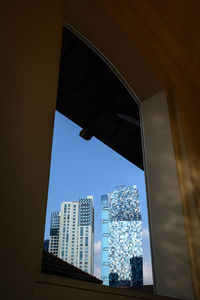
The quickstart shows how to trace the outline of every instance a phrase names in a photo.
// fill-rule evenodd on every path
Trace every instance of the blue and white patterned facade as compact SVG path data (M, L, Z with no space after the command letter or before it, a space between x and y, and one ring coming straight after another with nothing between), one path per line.
M49 252L55 255L56 256L58 256L58 252L59 238L60 218L60 213L58 212L52 212L51 215L50 232L49 245L49 249L48 247Z
M102 196L102 252L101 271L102 275L101 277L105 285L110 285L121 286L141 285L142 279L142 264L138 265L141 270L137 270L138 274L138 282L131 279L135 278L132 273L133 269L130 262L133 257L138 257L142 258L143 254L142 243L142 224L138 191L136 186L132 186L128 187L123 187L114 191Z

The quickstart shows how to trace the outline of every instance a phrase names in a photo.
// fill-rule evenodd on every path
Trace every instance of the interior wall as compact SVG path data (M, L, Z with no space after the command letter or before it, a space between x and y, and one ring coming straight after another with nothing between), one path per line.
M190 269L184 222L179 184L176 167L176 163L172 138L170 122L168 111L167 98L165 91L164 91L143 102L141 106L143 123L143 131L145 155L145 168L147 181L148 201L150 220L150 227L152 243L152 250L154 282L156 294L183 299L193 299L193 290Z
M2 1L0 15L1 41L0 53L1 63L1 116L0 120L1 136L1 247L1 299L33 299L36 273L40 272L46 207L53 127L57 88L62 31L63 17L63 1L51 1Z
M152 5L155 10L167 25L169 31L173 33L174 36L177 40L182 49L184 49L185 54L191 61L195 68L200 68L200 59L199 55L200 51L200 43L199 39L200 33L200 23L199 21L200 3L198 0L187 1L179 0L168 0L167 5L163 5L160 0L152 0ZM167 34L164 38L167 42L169 42Z

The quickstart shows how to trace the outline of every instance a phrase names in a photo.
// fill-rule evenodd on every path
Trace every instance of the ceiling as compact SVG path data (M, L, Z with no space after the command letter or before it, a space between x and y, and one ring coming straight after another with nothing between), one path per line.
M143 170L143 162L139 111L138 105L130 94L118 78L102 59L87 45L78 37L64 26L63 31L63 37L58 88L57 103L56 109L78 125L83 128L79 134L85 139L89 140L94 136L108 146Z

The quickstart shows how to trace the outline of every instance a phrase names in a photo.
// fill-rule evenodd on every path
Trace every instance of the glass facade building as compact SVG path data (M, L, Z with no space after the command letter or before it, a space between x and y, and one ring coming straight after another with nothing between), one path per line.
M131 270L131 280L132 286L142 286L143 284L143 260L142 256L134 257L133 256L130 260Z
M101 220L102 224L101 237L101 279L102 279L104 284L107 285L109 285L109 277L108 279L109 273L109 245L108 238L109 234L108 223L108 195L102 195L101 198Z
M44 240L43 247L44 250L47 251L49 250L49 239L45 239L47 240Z
M87 272L91 274L95 273L94 272L94 215L93 200L93 196L88 196L85 198L83 198L79 200L79 210L78 231L79 232L78 239L78 247L77 266Z
M59 237L60 221L60 213L58 212L52 212L51 215L50 231L49 246L49 252L55 255L56 256L58 256Z
M142 259L143 255L142 244L142 223L138 191L136 185L128 187L122 187L111 192L106 195L102 195L101 199L102 223L102 234L101 239L102 243L101 254L101 278L105 285L118 286L138 286L143 284Z
M50 231L50 235L53 236L57 236L59 235L59 231L60 217L59 212L52 212L51 215Z

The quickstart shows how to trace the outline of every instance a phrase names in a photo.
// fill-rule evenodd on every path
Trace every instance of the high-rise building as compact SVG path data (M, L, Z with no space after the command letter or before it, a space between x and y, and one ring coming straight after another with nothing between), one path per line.
M142 286L143 284L143 257L141 256L135 256L130 259L131 271L132 274L131 279L132 286Z
M45 239L47 240L44 240L43 245L43 249L46 251L50 250L49 249L49 239Z
M102 228L101 233L101 279L103 280L103 284L105 285L109 285L109 277L108 279L109 273L109 243L108 239L109 235L108 220L109 211L108 204L108 195L102 195L101 198L101 223L102 221L101 230Z
M60 219L60 224L59 245L59 257L64 260L76 266L78 265L77 260L78 262L78 236L79 228L78 224L79 208L79 202L64 202L61 204Z
M94 215L93 200L93 196L87 196L87 197L76 202L63 202L61 205L61 209L60 214L56 212L52 213L51 219L50 242L49 251L56 255L60 258L89 273L93 275L94 265ZM59 228L56 232L55 228L58 223L55 219L55 216L59 216ZM55 238L55 233L58 234L58 239L56 239L57 249L54 244ZM56 248L58 253L56 254Z
M142 224L138 191L136 185L128 187L123 186L109 193L101 196L102 225L101 248L101 278L105 285L118 286L138 286L143 284L142 259L143 255L142 246Z
M79 211L78 226L79 230L78 235L78 267L91 274L95 273L94 272L94 215L93 200L93 196L87 196L87 198L81 199L79 201Z
M51 215L50 231L49 246L49 252L55 255L56 256L58 256L58 252L59 238L60 218L60 213L58 212L52 212Z

